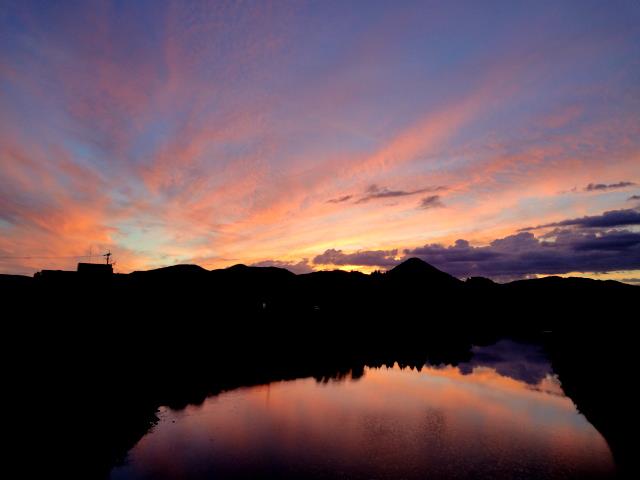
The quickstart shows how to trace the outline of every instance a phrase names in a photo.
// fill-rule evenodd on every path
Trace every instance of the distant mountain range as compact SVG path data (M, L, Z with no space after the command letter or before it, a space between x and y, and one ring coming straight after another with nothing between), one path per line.
M636 397L612 394L633 375L623 373L636 364L626 356L635 350L635 327L640 288L613 281L551 277L500 284L485 278L458 279L414 257L385 273L326 271L297 275L283 268L238 266L210 271L196 265L181 265L125 274L111 274L109 267L85 267L78 272L44 271L33 277L0 275L0 292L13 386L15 396L28 391L36 413L41 410L43 394L57 401L56 411L63 424L51 431L73 431L72 443L64 445L67 452L83 451L88 467L86 478L97 478L96 471L107 472L154 423L157 405L183 405L201 402L207 394L236 386L360 368L365 364L391 364L399 358L408 365L424 365L426 353L434 364L452 364L467 359L472 345L508 335L548 337L563 383L616 448L616 455L631 458L624 444L627 409L618 408L620 399Z
M535 279L521 280L500 284L483 277L472 277L462 281L418 258L410 258L386 272L376 272L370 275L355 271L334 270L330 271L320 271L297 275L283 268L275 267L255 267L239 264L223 269L207 270L197 265L185 264L123 274L114 274L110 280L114 283L169 282L185 282L219 280L245 280L251 283L258 281L270 282L275 281L290 281L295 278L303 282L326 284L333 282L340 283L347 281L356 282L373 282L382 279L388 283L412 284L418 286L428 286L432 288L495 288L499 287L520 288L621 288L628 289L637 287L611 280L603 281L579 277L564 277L552 276ZM44 270L33 277L0 274L0 283L1 287L26 286L36 283L72 282L79 279L83 281L94 280L105 280L100 274L52 270Z
M33 277L0 275L0 288L14 300L25 296L59 304L63 300L69 305L92 309L98 297L109 298L110 304L124 312L142 311L159 315L171 312L175 315L199 315L204 312L281 317L306 315L321 316L328 322L347 315L354 324L365 318L390 318L401 314L408 318L442 316L468 322L470 318L481 316L512 323L515 314L518 323L529 323L531 319L557 322L559 317L575 319L581 316L624 314L622 310L637 301L640 288L611 280L604 281L582 278L547 277L499 284L487 278L475 277L462 281L417 258L410 258L387 272L367 274L339 270L315 272L297 275L285 269L274 267L252 267L239 264L228 268L209 271L197 265L180 265L124 274L111 274L110 269L86 268L77 272L43 270Z

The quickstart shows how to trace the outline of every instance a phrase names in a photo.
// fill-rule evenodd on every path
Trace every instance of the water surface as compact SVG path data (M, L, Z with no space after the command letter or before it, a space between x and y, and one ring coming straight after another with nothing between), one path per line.
M564 394L540 347L504 340L488 347L474 347L472 360L457 366L427 365L419 369L402 368L397 364L381 368L366 368L353 377L322 381L307 378L233 390L209 398L202 404L177 411L161 406L158 423L129 453L126 463L111 471L111 479L288 478L354 478L359 479L440 478L608 478L614 473L614 463L606 441Z

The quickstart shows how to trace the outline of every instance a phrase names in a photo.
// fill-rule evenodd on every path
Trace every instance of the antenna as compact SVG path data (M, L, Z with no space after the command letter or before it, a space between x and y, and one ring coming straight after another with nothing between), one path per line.
M106 258L106 264L109 265L110 265L110 258L112 254L111 254L110 250L105 254L102 255Z

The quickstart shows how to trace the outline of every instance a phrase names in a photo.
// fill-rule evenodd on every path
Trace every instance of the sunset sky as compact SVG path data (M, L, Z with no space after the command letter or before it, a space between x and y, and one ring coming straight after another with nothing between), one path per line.
M640 3L636 1L325 1L265 2L121 1L113 2L0 0L0 273L32 274L43 268L75 269L75 264L110 248L120 272L191 262L212 270L238 263L283 266L297 272L324 269L388 269L406 257L417 256L457 276L483 275L502 280L549 274L578 274L640 283Z

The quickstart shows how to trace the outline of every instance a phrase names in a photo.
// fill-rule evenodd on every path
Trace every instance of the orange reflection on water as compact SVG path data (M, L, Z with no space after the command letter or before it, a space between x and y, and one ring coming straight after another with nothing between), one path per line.
M396 367L378 369L366 368L364 377L356 381L319 383L310 378L236 390L210 398L200 406L191 406L181 411L161 409L161 422L131 451L129 464L112 471L112 478L186 478L202 474L251 478L269 475L278 477L423 478L427 475L439 478L485 477L490 478L572 478L609 476L614 468L610 451L604 439L575 408L571 400L564 396L556 379L548 375L535 387L501 375L491 368L477 367L464 376L456 367L426 367L419 371Z

